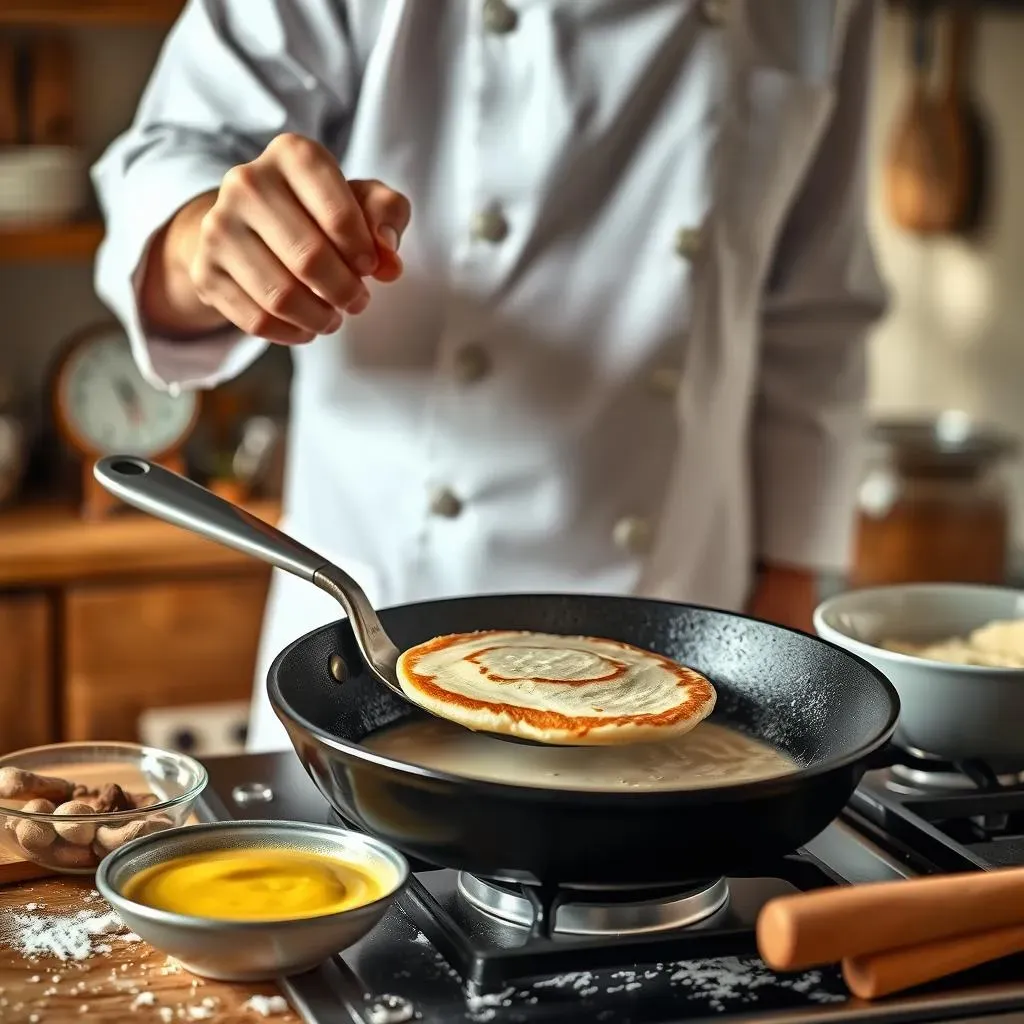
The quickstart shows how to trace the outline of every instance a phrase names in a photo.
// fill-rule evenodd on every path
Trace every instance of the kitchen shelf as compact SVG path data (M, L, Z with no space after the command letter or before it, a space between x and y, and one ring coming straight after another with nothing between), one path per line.
M169 25L181 12L186 0L0 0L0 25L131 25Z
M255 564L252 559L144 514L129 510L100 520L86 521L68 504L36 502L0 512L0 589L22 589L109 578L122 578L150 574L187 574L252 570ZM256 517L275 524L281 511L278 501L255 501L243 506Z
M104 234L103 225L97 221L84 221L70 224L19 229L6 229L0 226L0 263L51 262L75 262L92 260Z

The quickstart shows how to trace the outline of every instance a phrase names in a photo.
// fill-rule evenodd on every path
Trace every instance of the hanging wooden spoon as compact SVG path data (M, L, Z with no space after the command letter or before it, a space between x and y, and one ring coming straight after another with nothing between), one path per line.
M912 77L910 98L905 112L897 121L892 137L884 178L887 203L893 221L906 230L921 235L929 235L952 230L959 203L959 180L956 169L956 147L950 134L948 119L943 116L941 105L932 94L930 85L933 45L933 21L931 5L927 0L920 0L912 7L911 59Z
M953 168L956 181L956 202L950 229L966 234L976 231L983 223L988 195L989 145L987 126L972 92L970 81L972 53L975 35L976 17L971 0L955 0L947 16L947 42L945 66L945 78L940 101L940 110L953 151Z

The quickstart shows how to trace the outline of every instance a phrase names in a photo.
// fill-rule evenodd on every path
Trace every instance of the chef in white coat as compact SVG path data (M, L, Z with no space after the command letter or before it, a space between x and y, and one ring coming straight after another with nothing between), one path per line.
M283 526L356 576L379 606L454 595L517 591L632 593L740 609L807 626L818 571L842 568L847 555L864 399L865 333L883 301L864 226L866 116L874 17L872 0L191 0L171 32L131 127L110 147L93 172L109 229L98 260L97 290L126 326L145 377L161 388L210 388L240 373L272 342L293 346L294 374ZM309 585L277 572L268 598L249 742L259 751L289 746L264 694L266 666L286 643L340 614L333 602Z

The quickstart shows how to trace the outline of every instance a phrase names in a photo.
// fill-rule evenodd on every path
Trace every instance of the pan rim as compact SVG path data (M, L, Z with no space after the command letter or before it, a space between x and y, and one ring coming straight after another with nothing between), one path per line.
M345 617L314 628L288 644L274 657L267 674L268 697L277 716L301 728L329 749L355 757L362 762L403 775L467 787L483 794L501 795L505 798L556 803L584 799L589 803L665 804L719 802L750 799L769 794L780 786L812 780L868 760L870 756L890 742L897 727L901 707L898 692L882 671L866 659L829 640L806 631L711 606L617 594L582 594L559 592L512 592L443 598L392 605L380 610L384 613L428 605L493 602L512 599L531 600L592 600L689 610L753 622L814 641L857 663L879 683L890 704L886 723L876 736L841 757L824 760L782 776L725 786L670 790L598 790L524 786L468 777L412 764L376 753L356 743L330 734L288 707L279 689L279 669L287 655L309 638L348 622Z

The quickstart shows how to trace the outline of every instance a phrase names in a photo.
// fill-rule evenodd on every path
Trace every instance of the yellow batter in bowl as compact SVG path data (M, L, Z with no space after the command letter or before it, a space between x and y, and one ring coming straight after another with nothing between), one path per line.
M229 921L279 921L324 916L364 906L382 897L390 889L365 866L351 863L326 855L284 848L259 848L243 850L211 850L180 856L140 871L126 882L123 888L124 897L144 906L191 917Z

